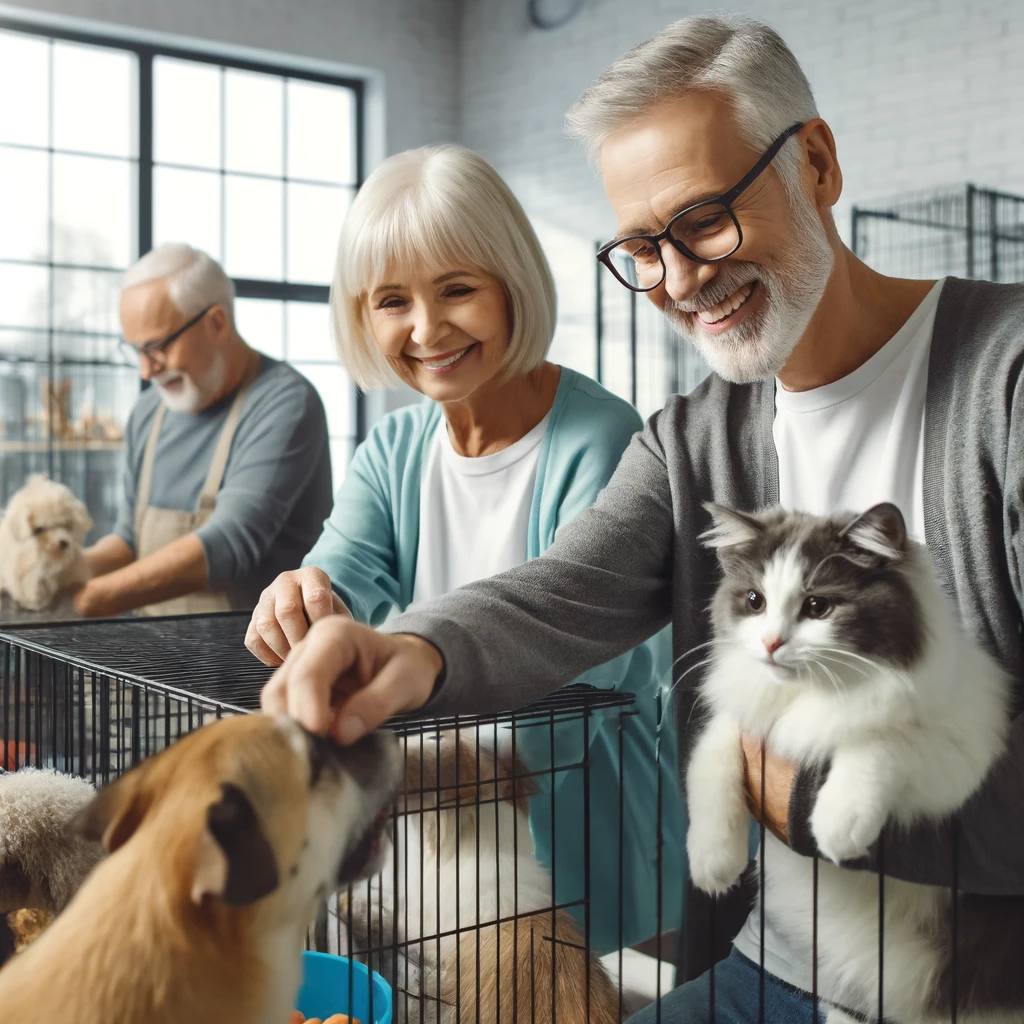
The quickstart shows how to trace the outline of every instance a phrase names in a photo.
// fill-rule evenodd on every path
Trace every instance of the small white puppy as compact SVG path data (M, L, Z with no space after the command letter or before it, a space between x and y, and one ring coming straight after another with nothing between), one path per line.
M82 544L93 523L85 507L66 486L36 474L12 497L0 523L0 593L6 591L19 604L31 610L41 610L47 607L61 590L88 581L90 573L82 552Z

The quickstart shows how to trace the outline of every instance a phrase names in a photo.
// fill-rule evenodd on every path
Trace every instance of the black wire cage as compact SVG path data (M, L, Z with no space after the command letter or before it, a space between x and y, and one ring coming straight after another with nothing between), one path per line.
M423 720L405 718L391 723L404 748L405 786L392 812L390 859L380 875L328 898L308 933L307 947L367 964L391 986L395 1021L617 1021L667 993L674 983L675 945L661 911L661 855L650 867L659 874L657 922L645 953L623 942L623 901L629 890L622 859L627 780L621 774L617 793L591 788L590 737L599 724L622 748L638 739L634 696L575 684L534 705L506 714ZM191 731L218 719L254 711L269 671L241 648L248 615L228 615L32 624L0 631L0 772L31 766L76 775L102 786ZM617 806L618 830L599 839L619 852L618 884L596 891L591 879L591 808ZM548 852L535 854L531 832L539 816L566 818L566 787L577 795L576 826L582 826L582 849L570 850L564 832L552 827ZM618 941L597 951L591 925L595 910L618 921ZM349 975L349 993L364 979L370 1020L376 1020L371 974ZM566 730L578 734L578 743L564 744ZM658 814L658 850L662 843L662 815ZM528 747L550 756L524 756ZM649 752L655 760L661 756L659 742ZM680 813L666 801L665 815Z
M619 1021L646 1005L660 1022L663 999L676 982L674 963L683 960L668 934L671 914L663 908L669 816L679 810L659 801L652 871L658 891L653 942L628 945L622 930L629 890L623 853L628 815L624 747L635 740L639 708L633 695L573 684L528 707L498 715L396 720L391 725L402 743L405 785L392 811L390 859L379 875L326 898L306 938L310 949L349 956L349 994L365 983L370 1024L381 996L368 971L355 981L355 962L366 964L390 987L394 1021L495 1022ZM23 625L0 632L0 772L34 765L105 784L184 735L222 717L253 712L270 671L241 649L248 616L231 614ZM926 1019L997 1023L1024 1020L1024 987L1007 965L1024 949L1024 897L964 895L958 883L959 826L952 820L941 828L949 851L949 882L936 893L950 919L951 943L941 971L931 980L943 1010ZM881 847L876 869L850 873L876 899L873 992L853 1019L907 1021L891 1014L902 988L921 981L901 974L906 960L890 965L906 884L887 876ZM685 942L712 965L734 934L721 900L686 904ZM818 922L829 911L819 905L819 861L807 875L814 932L811 1020L850 1020L819 995ZM777 1021L766 1001L765 897L754 881L743 908L760 934L759 991L750 1019ZM616 789L593 783L590 737L600 728L614 737L623 769ZM575 853L553 827L550 847L543 855L534 847L538 806L552 820L566 818L583 839ZM617 854L617 882L596 883L591 864L598 845ZM985 986L1003 993L992 1014L967 1012ZM598 943L593 923L610 912L618 927L617 941ZM761 878L765 871L766 827L752 825ZM961 958L977 959L992 947L980 982L965 969ZM617 826L595 834L591 823L611 806ZM712 966L707 1020L718 1021ZM1001 930L978 929L994 905ZM575 808L559 797L575 779ZM578 743L563 743L567 725L577 731ZM662 756L660 736L648 755L656 761Z
M852 250L878 272L894 276L926 279L947 276L1003 282L1024 282L1024 197L968 184L957 188L903 194L884 201L855 206L852 212Z

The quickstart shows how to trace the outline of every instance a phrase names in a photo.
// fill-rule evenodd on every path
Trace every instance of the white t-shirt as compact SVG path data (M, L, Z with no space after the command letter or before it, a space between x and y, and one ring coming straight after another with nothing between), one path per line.
M875 355L845 378L805 392L786 392L777 381L773 437L779 461L780 505L823 515L837 511L860 512L881 501L892 501L902 510L910 536L924 543L923 478L923 427L931 337L942 281L936 284L898 332ZM813 984L809 965L801 965L782 937L772 930L770 902L766 906L765 970L808 992ZM760 913L754 910L734 943L741 952L757 964L760 954ZM765 860L788 851L768 832L765 849Z
M413 602L430 599L474 581L488 577L523 563L526 557L527 532L542 441L550 416L550 412L529 432L509 447L488 456L464 457L454 451L443 416L422 465L419 532Z

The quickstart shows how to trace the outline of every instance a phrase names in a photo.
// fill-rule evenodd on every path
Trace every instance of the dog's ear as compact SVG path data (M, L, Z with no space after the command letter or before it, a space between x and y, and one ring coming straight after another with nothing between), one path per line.
M151 794L143 784L151 762L146 761L99 791L93 799L75 818L72 824L73 829L88 839L102 843L108 853L113 853L131 838L143 819L151 801Z
M6 511L5 520L14 539L20 543L31 538L34 526L31 502L16 499L11 502Z
M217 896L227 905L240 906L251 904L273 892L279 884L279 873L274 852L262 829L250 799L240 787L231 782L222 782L220 799L208 808L206 827L200 835L192 893L193 902L200 903L205 894Z

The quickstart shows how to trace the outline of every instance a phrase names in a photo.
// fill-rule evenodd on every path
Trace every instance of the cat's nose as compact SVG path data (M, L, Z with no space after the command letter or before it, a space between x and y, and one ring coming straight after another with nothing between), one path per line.
M784 642L781 637L776 636L763 638L763 644L769 656L773 656L776 651L782 646Z

